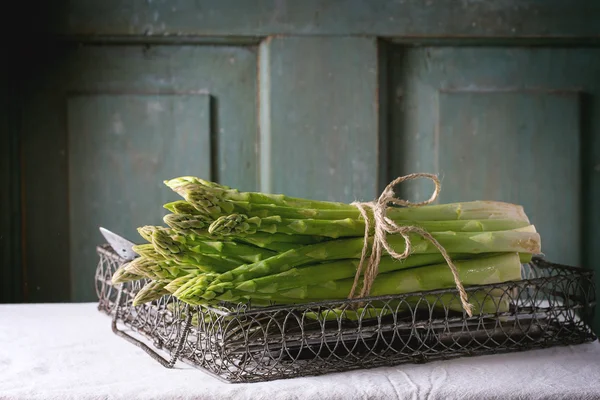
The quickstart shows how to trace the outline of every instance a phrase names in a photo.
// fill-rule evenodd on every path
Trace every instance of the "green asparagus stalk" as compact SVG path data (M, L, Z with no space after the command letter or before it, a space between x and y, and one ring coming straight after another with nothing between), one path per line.
M191 280L191 279L195 278L200 275L208 275L212 274L199 271L193 271L188 275L176 278L170 281L164 288L173 294L185 284Z
M180 195L198 211L212 218L216 218L234 213L244 214L250 217L260 217L279 216L283 218L304 219L332 219L336 220L349 218L358 220L362 218L358 209L354 206L342 203L315 202L315 208L293 206L295 200L288 202L284 200L276 204L254 201L254 197L250 197L247 201L232 200L219 189L208 189L202 185L196 184L172 185L172 189ZM529 222L521 206L499 202L476 201L441 205L431 205L420 207L408 207L402 208L392 207L388 208L387 216L395 221L402 220L430 221L484 219L509 219ZM323 204L316 208L316 203ZM282 195L268 195L287 197ZM332 204L328 208L326 204Z
M220 200L246 202L258 204L270 204L284 207L303 208L351 210L354 207L348 204L336 202L321 201L298 198L277 194L271 194L256 192L240 192L236 190L194 177L183 177L165 181L165 184L176 192L189 190L191 188L194 190L201 191Z
M222 216L217 219L209 226L208 230L210 234L221 236L226 235L233 235L237 236L244 235L251 233L255 233L260 226L263 219L256 217L250 218L243 214L230 214L228 215ZM277 219L280 223L282 218L275 218L271 217L270 220ZM269 233L276 233L276 229L268 232Z
M165 255L156 251L153 244L134 245L132 250L143 257L157 261L170 261L177 264L185 266L194 266L203 271L208 272L225 272L241 265L241 262L225 257L220 257L217 255L205 255L193 252L185 248L180 249L179 253L169 253L165 251Z
M166 209L175 214L184 214L201 215L193 206L186 202L182 200L172 202L168 203L163 206Z
M227 238L238 242L250 244L259 247L278 252L286 251L304 245L317 243L326 240L326 238L317 236L280 234L278 233L270 234L262 232L255 233L250 236L233 236ZM164 222L178 233L186 235L194 234L199 238L206 238L212 240L223 240L223 235L213 235L205 228L199 228L204 225L204 217L202 216L187 214L170 214L164 217Z
M187 250L204 255L216 255L234 260L238 262L256 262L272 256L276 254L276 252L261 248L231 241L203 240L197 238L193 236L183 235L166 228L159 228L154 231L152 237L152 242L158 252L165 256Z
M191 176L181 176L183 177L174 178L169 180L163 181L167 186L173 189L180 186L184 186L190 184L196 184L214 188L220 188L226 190L232 189L230 187L210 181Z
M146 244L134 245L132 248L134 252L143 257L155 260L166 260L164 256L156 251L154 247L150 242Z
M374 297L391 294L402 294L455 287L454 278L447 264L442 263L435 265L391 272L387 274L383 274L376 279L371 288L370 295ZM521 264L517 253L508 253L497 256L480 258L455 262L460 280L464 286L493 284L521 280ZM350 291L354 279L339 280L327 285L313 286L302 288L296 288L278 294L285 297L304 299L345 299Z
M135 306L143 304L160 298L165 295L170 293L163 288L166 286L166 282L160 281L153 281L146 284L136 295L133 301L133 305Z
M331 281L335 281L354 277L360 261L356 259L346 259L344 260L313 264L291 269L282 273L265 276L245 281L231 286L235 290L247 292L251 295L258 293L272 294L282 291L304 286L324 284ZM404 260L397 260L390 257L381 257L377 272L382 273L446 262L441 254L414 254ZM449 254L452 260L474 259L477 255L460 253L462 254ZM520 263L529 262L529 254L524 259L520 257ZM489 256L502 254L492 252Z
M309 236L301 235L273 234L257 233L249 236L232 238L236 241L253 245L280 253L301 247L307 245L314 244L326 241L328 239L324 237Z
M287 271L292 268L312 263L319 262L353 258L360 258L363 246L363 238L343 239L313 245L291 250L253 264L242 265L219 276L217 281L213 283L206 289L205 298L210 300L223 291L231 289L231 284L223 284L229 282L240 283L255 278ZM517 230L476 233L468 232L444 232L432 233L433 237L450 253L464 253L473 254L511 252L526 253L539 253L540 247L540 241L539 234L525 230ZM439 254L439 250L429 241L415 234L410 235L413 254ZM394 250L400 253L404 251L405 243L402 237L389 235L388 242Z
M188 264L197 266L204 271L215 271L224 272L247 262L256 262L274 255L279 251L286 251L302 246L301 242L310 243L316 241L310 237L300 238L294 240L288 235L270 235L275 237L257 237L252 240L240 242L209 240L202 240L192 235L181 235L163 228L154 230L152 242L155 247L163 257L175 259L179 264ZM276 243L272 241L277 238L295 243Z
M151 243L152 239L152 235L156 227L152 226L142 226L144 227L139 227L137 230L141 237L145 240Z
M271 294L299 287L323 284L330 281L334 281L354 277L359 265L359 259L345 259L343 260L312 264L291 269L280 273L247 280L233 285L233 290L252 293L264 293ZM397 260L389 256L381 258L378 268L380 274L398 270L435 264L444 262L443 255L439 254L414 254L404 260ZM474 256L470 254L450 254L452 260L459 260Z
M254 205L268 205L296 209L335 210L357 212L355 206L345 203L313 200L301 198L296 198L279 194L269 194L257 192L244 192L194 177L183 177L165 181L167 186L184 197L190 193L201 193L209 197L213 204L219 206L222 202L241 203L246 203ZM424 220L490 219L516 219L530 223L521 206L508 203L487 201L475 201L471 202L391 209L388 216L393 219ZM230 206L226 206L229 214L231 211ZM348 217L342 217L334 219L342 219ZM507 218L505 215L511 215Z
M242 214L232 214L220 217L213 222L208 229L211 234L225 237L231 235L236 236L253 234L257 232L281 233L291 235L303 235L324 236L332 238L345 237L360 237L364 236L365 224L364 220L356 220L349 218L338 220L296 219L285 219L271 217L267 220L256 217L251 218ZM429 232L443 232L447 231L464 232L475 232L509 230L525 227L529 225L526 221L494 219L495 220L466 220L444 221L397 221L396 224L402 226L413 226L420 227Z
M276 302L280 303L347 298L364 247L370 248L372 243L364 243L365 219L357 207L351 204L296 198L284 195L237 191L226 186L192 177L181 177L164 182L184 199L164 205L172 214L163 217L169 228L147 226L139 229L140 235L151 243L133 247L141 257L119 270L113 277L116 282L145 277L153 280L138 301L169 292L191 304L210 304L220 301ZM457 263L468 266L470 261L497 260L496 264L487 269L488 278L495 282L511 269L501 262L502 257L511 256L525 260L540 251L540 238L520 206L501 202L474 201L470 202L412 207L398 207L389 205L385 216L399 225L419 227L430 233ZM447 285L449 269L436 246L417 234L411 234L411 254L406 260L398 261L384 255L379 266L379 274L369 295L377 295L377 291L395 294L408 290L429 290L427 285ZM467 278L462 280L464 285L484 283L486 273L464 267ZM386 240L395 251L403 252L405 248L404 238L389 234ZM368 206L365 210L372 223L374 213ZM388 283L400 278L402 283Z
M213 220L208 218L204 215L200 214L197 215L185 213L187 214L169 214L163 217L163 222L176 231L185 234L193 233L199 237L216 238L208 232L208 229Z
M129 266L129 263L125 263L118 268L113 275L111 280L113 284L116 284L143 279L144 277L140 275L127 271L127 267Z
M212 299L220 294L232 289L232 283L238 283L265 276L284 272L292 268L316 262L331 261L350 258L360 258L363 245L362 239L344 239L300 248L286 252L254 264L244 265L222 274L204 290L203 297L208 300ZM461 233L447 232L433 233L432 235L449 253L464 253L473 254L511 252L534 253L539 252L539 235L535 232L525 232L518 230L478 233ZM439 250L430 242L418 235L410 235L413 254L439 254ZM405 244L402 237L388 236L388 242L396 252L403 252ZM194 291L199 292L200 288L196 287Z
M200 270L198 267L191 265L181 265L167 262L157 261L143 257L139 257L130 262L126 269L128 273L135 274L153 280L171 280L179 277L186 276L193 272Z
M456 285L451 271L446 263L437 264L379 274L370 291L371 297L451 288ZM508 253L490 257L484 257L468 260L454 261L460 280L464 286L493 284L521 279L521 263L517 253ZM319 285L313 285L277 291L277 296L285 298L315 301L325 299L346 299L352 287L354 278L336 281L332 281ZM249 296L247 292L229 290L213 299L227 301L237 301L243 296ZM196 297L199 293L192 284L189 291L182 291L175 296L188 301L190 297L197 301L201 300ZM264 299L265 295L259 297Z
M177 282L178 288L172 292L174 296L192 305L202 305L207 304L205 299L200 298L201 288L205 287L207 282L215 279L217 275L201 274L190 277L191 278L184 281L183 279ZM170 285L169 290L175 289L175 285Z

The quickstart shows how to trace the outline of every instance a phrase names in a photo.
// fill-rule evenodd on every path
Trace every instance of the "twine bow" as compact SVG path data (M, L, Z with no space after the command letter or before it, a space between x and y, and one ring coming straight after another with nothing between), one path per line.
M359 210L365 222L364 245L352 288L348 298L354 298L357 287L360 281L360 277L363 271L369 248L369 234L371 222L366 208L372 209L374 224L374 232L371 253L364 273L363 286L359 297L367 296L378 273L378 267L384 248L391 257L400 260L405 260L410 254L412 249L409 234L416 233L432 243L441 253L452 273L460 298L462 306L469 316L472 316L472 306L468 301L467 295L458 275L456 267L444 247L427 231L417 226L400 226L386 216L387 206L391 203L402 206L415 207L431 204L438 197L441 187L440 182L436 175L425 173L415 173L399 177L389 183L376 201L366 202L355 202L351 203ZM415 203L395 197L394 188L399 183L419 178L427 178L433 181L435 185L435 189L431 197L426 201ZM403 252L399 253L392 249L387 240L387 234L399 234L404 238L405 248Z

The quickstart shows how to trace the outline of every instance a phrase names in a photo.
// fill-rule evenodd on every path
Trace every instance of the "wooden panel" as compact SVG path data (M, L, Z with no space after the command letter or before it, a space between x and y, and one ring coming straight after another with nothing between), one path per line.
M98 226L103 226L137 241L142 241L135 228L145 225L164 225L161 217L167 213L161 205L180 198L162 184L163 180L182 175L210 176L211 160L209 95L168 95L148 96L114 95L72 96L68 102L68 134L70 229L71 275L73 300L89 299L94 296L93 279L97 257L93 244L103 240L98 231Z
M360 38L294 38L273 38L262 45L260 56L261 168L261 190L328 200L349 201L356 199L372 199L376 194L378 186L378 111L377 44L374 39Z
M69 169L76 171L78 166L68 164L68 123L77 120L68 103L76 100L75 95L97 96L127 94L132 102L158 96L161 105L167 106L165 95L173 95L178 99L206 99L210 93L210 132L211 176L206 176L246 190L257 188L256 149L256 93L257 59L255 49L243 47L193 46L124 46L107 46L57 47L29 54L24 92L25 101L22 120L24 207L24 267L29 279L29 301L69 301L71 297L70 268L92 268L96 266L70 266L70 239L78 234L69 230L69 193L76 189L67 186ZM151 126L163 129L162 136L165 140L174 136L177 129L187 129L189 122L166 120ZM129 126L150 126L152 120L144 116L141 105L134 107L137 114L130 117L121 116ZM115 101L111 107L103 102L95 112L91 105L75 109L96 120L95 114L104 115L119 103ZM172 151L160 160L165 165L183 165ZM209 152L206 148L196 148L198 158ZM206 112L205 108L190 111L194 106L190 103L185 112ZM155 210L159 213L162 199L157 197ZM80 176L101 171L82 171ZM75 300L93 300L89 295ZM139 128L133 131L140 135L145 133ZM104 124L108 123L108 117L103 117ZM196 175L207 173L205 168ZM140 200L147 195L141 192ZM175 144L174 149L183 145Z
M354 35L422 37L461 37L550 37L554 38L595 37L600 36L600 4L587 0L556 1L523 0L518 2L511 0L484 1L478 0L447 0L425 1L420 0L380 1L352 0L348 1L314 0L305 1L279 0L246 1L242 0L185 0L174 3L142 0L126 1L120 0L96 1L80 1L74 2L52 2L47 14L57 16L40 22L51 21L50 31L61 34L153 35L159 37L166 35L240 36L295 35Z
M391 127L392 171L397 175L418 171L442 173L443 178L442 199L471 199L483 196L509 199L529 206L526 211L542 232L543 249L552 259L573 262L596 269L596 285L600 288L600 247L600 228L600 128L600 48L440 48L432 47L406 50L398 48L391 55ZM412 199L423 199L432 189L428 183L408 183L403 186L402 194ZM596 316L596 327L600 329L600 308ZM489 140L489 149L483 143L484 137ZM503 151L514 149L502 159ZM526 157L524 151L529 148L531 152Z
M476 199L491 199L522 204L531 220L543 238L543 250L548 259L571 265L581 265L580 250L581 229L580 216L580 122L579 98L577 93L507 92L444 92L439 95L439 115L436 140L437 169L443 178L444 189L440 197L441 202L466 201Z

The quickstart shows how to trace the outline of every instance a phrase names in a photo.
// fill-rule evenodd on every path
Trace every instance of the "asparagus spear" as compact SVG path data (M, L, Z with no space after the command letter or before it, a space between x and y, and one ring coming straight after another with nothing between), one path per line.
M187 201L170 202L164 206L173 213L163 219L172 229L142 227L138 232L152 244L135 246L142 259L115 273L114 280L129 279L142 275L155 279L157 292L167 290L198 304L224 300L238 299L290 301L305 301L289 295L306 291L309 300L325 293L324 289L339 290L352 281L363 246L365 222L361 213L354 205L251 192L241 192L222 185L192 177L183 177L164 182ZM524 259L539 251L539 237L520 206L507 203L477 201L472 202L402 208L389 206L386 216L399 225L418 226L429 232L457 260L463 252L465 258L478 254L490 254L498 252L515 252ZM412 254L404 263L384 259L380 266L381 276L429 267L406 269L412 263L441 262L437 247L419 236L411 234ZM404 250L404 238L391 234L387 239L396 251ZM367 207L367 215L372 219L372 211ZM289 280L291 274L297 276L295 281Z
M374 297L390 294L400 294L455 287L455 283L450 270L445 263L435 265L391 272L387 274L383 274L375 280L369 295ZM457 261L455 264L459 273L459 277L464 286L475 285L482 285L514 281L521 279L521 266L518 254L514 253L508 253L496 256ZM303 288L296 288L278 294L283 297L307 299L317 298L342 299L346 298L353 284L353 279L345 279L326 286L310 286L311 290Z
M241 236L231 236L227 238L242 243L251 244L255 246L279 252L288 250L299 247L301 245L312 244L324 241L326 238L316 236L300 235L292 235L275 233L271 234L260 232L249 236L245 235ZM207 228L199 228L204 225L204 216L185 214L170 214L164 217L165 223L178 233L186 235L194 234L199 238L207 238L213 240L223 240L223 235L218 234L212 235Z
M188 265L195 266L204 271L213 271L224 272L234 268L246 262L254 262L271 256L277 253L266 249L229 241L224 242L200 240L192 236L187 236L176 234L164 228L152 230L152 244L156 252L161 255L156 259L171 259L182 265ZM154 258L149 251L144 250L149 258ZM139 248L143 246L135 246L134 250Z
M343 260L307 265L276 274L264 276L232 285L233 289L247 292L251 295L259 293L271 294L297 287L324 284L331 281L335 281L354 277L360 260L352 259ZM382 273L440 263L445 261L441 254L414 254L403 260L397 260L390 257L382 257L377 270ZM460 254L450 254L452 260L463 260L477 258L476 254ZM523 257L520 253L520 263L529 263L530 254ZM489 256L502 254L500 253L490 253Z
M192 205L182 200L172 202L168 203L163 206L166 209L175 214L184 214L201 215Z
M234 213L239 213L254 217L260 217L279 216L283 218L306 219L341 219L350 218L358 220L362 217L359 211L355 206L342 203L319 202L322 206L312 208L293 206L295 200L288 202L267 203L254 201L252 196L245 201L232 200L220 190L208 189L204 185L194 184L185 184L171 187L202 214L215 218ZM421 221L434 220L505 219L511 219L529 222L521 206L501 202L476 201L470 202L402 208L392 207L388 208L387 216L394 220L416 220ZM331 208L325 205L332 204ZM271 196L283 196L281 195L267 195Z
M194 266L203 271L210 271L225 272L242 264L238 261L232 260L226 257L220 257L216 255L204 255L190 251L184 248L180 249L178 253L170 253L163 250L165 255L157 252L152 244L133 245L133 250L138 254L143 257L157 261L170 261L180 265L189 265Z
M169 290L175 290L171 293L176 297L191 305L199 305L208 304L205 300L199 297L201 290L206 284L207 281L215 280L216 275L200 274L191 277L185 281L182 279L177 282L178 289L172 281Z
M208 300L233 287L229 282L240 283L255 278L287 271L292 268L311 263L351 258L360 258L363 246L363 239L342 239L303 247L286 252L253 264L243 265L220 275L217 280L204 289L203 297ZM540 248L540 239L538 233L519 230L476 233L466 232L457 233L453 232L446 232L432 233L433 237L450 253L467 253L471 254L509 252L538 253ZM435 254L439 253L438 249L430 242L420 236L410 234L413 254ZM405 243L402 237L389 236L388 241L392 248L399 252L403 252ZM199 292L199 287L194 289Z
M141 256L156 260L165 260L165 257L161 254L156 251L154 247L150 242L146 244L134 245L132 248L134 252Z
M324 283L354 277L359 263L359 259L346 259L342 260L307 265L291 269L280 273L244 281L233 285L233 290L237 290L252 293L266 293L270 294L299 287ZM414 254L403 260L397 260L391 257L381 257L378 269L380 274L397 270L429 265L444 262L443 255L439 254ZM450 254L452 260L464 259L474 256L469 254Z
M329 261L352 258L360 258L364 242L362 238L342 239L303 247L283 253L250 265L243 265L219 276L219 281L224 282L232 281L237 282L242 282L249 279L286 271L294 267L316 262ZM518 229L516 230L477 233L467 232L444 232L432 233L433 237L450 253L463 253L474 254L507 252L540 253L540 241L539 234ZM430 242L418 235L410 234L413 254L439 254L438 249ZM388 241L392 248L398 252L404 252L405 243L403 237L389 236Z
M170 293L164 288L166 286L166 282L162 281L151 281L144 286L136 295L133 301L133 305L135 306L158 299L163 296Z
M327 238L321 237L301 235L271 234L257 233L252 235L241 237L234 237L233 240L244 243L252 244L252 245L278 252L278 253L287 251L307 245L314 244L328 240Z
M184 197L191 193L201 193L207 196L213 204L218 206L222 203L229 202L235 204L270 205L284 208L347 211L356 212L354 205L337 202L319 201L301 198L296 198L279 194L270 194L255 192L243 192L194 177L182 177L166 181L166 185ZM529 222L521 206L508 203L489 201L475 201L440 205L430 205L419 207L397 208L391 208L388 216L393 219L426 220L484 219L514 219ZM229 210L232 206L226 206Z
M333 202L296 198L279 194L271 194L256 192L240 192L235 189L220 185L215 185L215 183L193 177L182 177L166 181L165 184L173 190L179 193L190 190L201 191L220 200L246 202L258 204L269 204L286 207L301 208L309 208L333 210L333 209L346 210L352 210L354 207L348 204L337 202Z
M164 222L175 231L185 234L193 234L199 237L210 238L219 238L208 233L208 229L213 220L208 218L204 215L198 214L199 215L187 214L168 214L163 217Z
M200 270L198 267L191 265L183 265L168 263L170 262L157 261L143 257L139 257L132 261L126 268L127 272L153 280L171 280L179 277L188 275L192 272Z
M164 228L158 228L153 233L152 242L158 252L164 255L183 251L187 250L204 255L216 255L226 257L239 262L256 262L272 256L277 252L241 243L237 243L229 240L225 241L211 240L202 240L192 236L180 234L172 230Z
M231 214L220 217L213 222L208 229L209 233L219 236L236 236L253 234L259 231L273 233L277 232L292 235L305 235L324 236L333 238L344 237L363 237L365 229L365 221L349 218L338 220L298 219L268 218L251 217L241 214ZM525 227L529 225L526 221L512 220L494 219L496 220L466 220L444 221L414 221L400 220L395 223L401 226L418 226L429 232L442 232L446 231L465 232L491 231L508 230Z
M438 289L451 288L455 286L454 278L446 263L437 264L379 274L370 290L370 297L426 291ZM455 262L460 279L464 286L492 284L517 280L521 279L521 264L517 253L508 253L489 257L480 257L468 260L460 260ZM297 287L287 290L278 291L276 295L280 297L301 300L346 299L355 279L345 279L336 281L330 281L325 284ZM234 290L229 290L214 298L215 300L236 301L243 296L252 297L248 293ZM188 301L189 297L194 298L198 295L198 291L190 290L181 292L177 296ZM264 299L265 295L259 297Z
M111 280L113 284L123 283L125 282L138 280L144 278L143 276L127 271L127 266L128 268L129 263L125 263L118 268L113 275Z
M199 271L194 271L189 274L185 276L179 277L172 280L164 287L171 293L175 293L181 287L192 279L200 275L208 275L212 274L203 272Z

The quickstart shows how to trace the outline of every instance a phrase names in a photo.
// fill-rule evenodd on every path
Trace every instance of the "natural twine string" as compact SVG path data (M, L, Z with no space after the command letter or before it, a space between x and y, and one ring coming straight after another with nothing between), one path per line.
M457 269L444 247L428 232L418 226L400 226L385 215L389 203L403 206L416 207L430 204L438 197L441 187L440 182L436 175L425 173L414 173L396 178L387 186L376 201L368 202L355 202L351 203L359 210L365 222L364 245L352 288L348 298L354 298L357 287L360 282L360 277L365 267L365 262L369 248L369 233L372 225L366 208L370 208L373 212L374 228L373 242L369 259L364 273L363 286L359 297L367 296L378 273L378 268L383 249L392 257L399 260L406 259L412 251L409 233L416 233L432 243L441 253L452 273L460 298L462 306L469 316L472 316L472 306L468 301L467 295L458 275ZM426 201L415 203L395 197L394 188L399 183L419 178L427 178L433 181L435 185L435 189L431 197ZM387 241L387 234L399 234L404 238L405 244L404 252L400 254L393 250Z

